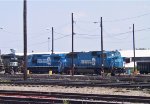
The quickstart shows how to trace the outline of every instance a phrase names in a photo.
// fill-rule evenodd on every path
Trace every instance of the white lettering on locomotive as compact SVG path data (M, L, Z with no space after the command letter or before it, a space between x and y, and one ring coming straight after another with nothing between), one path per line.
M46 59L37 59L37 63L48 63L46 64L51 65L51 58L49 57Z
M90 64L94 66L95 64L96 66L96 59L94 58L91 59L93 60L81 60L81 64Z
M96 59L94 58L92 58L92 64L93 66L96 65Z
M47 64L50 65L51 65L51 58L49 56L47 59Z

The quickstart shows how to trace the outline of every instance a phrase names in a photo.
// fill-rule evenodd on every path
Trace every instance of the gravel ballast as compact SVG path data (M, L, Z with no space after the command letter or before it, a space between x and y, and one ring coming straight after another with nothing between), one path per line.
M17 91L15 90L20 91L31 91L46 92L57 92L72 93L78 93L93 94L104 94L117 95L121 95L136 96L149 96L150 98L150 90L148 89L134 89L118 88L113 88L97 87L81 87L83 88L79 87L80 88L74 87L58 86L33 86L35 87L31 86L11 86L1 85L0 88L0 90L13 90Z

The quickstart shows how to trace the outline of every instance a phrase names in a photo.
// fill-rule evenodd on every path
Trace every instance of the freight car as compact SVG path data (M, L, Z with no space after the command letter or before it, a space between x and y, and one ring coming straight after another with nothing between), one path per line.
M150 61L141 61L137 62L137 68L140 72L140 74L145 74L143 73L147 74L150 73Z
M61 68L64 57L65 59L65 54L31 54L33 55L29 55L28 58L27 67L28 65L28 70L32 73L48 73L51 69L53 73L58 73L62 72L61 69L63 68Z
M101 55L102 57L102 52L100 51L92 51L90 52L74 52L73 54L71 53L66 54L66 61L64 68L64 72L67 73L72 67L72 56L73 58L73 65L74 73L80 74L80 73L97 74L101 74L101 71L107 72L111 72L113 75L118 72L120 72L118 73L124 72L123 63L123 58L121 56L120 52L116 51L104 51L103 56L104 56L104 60L103 69L105 70L102 70L102 60Z

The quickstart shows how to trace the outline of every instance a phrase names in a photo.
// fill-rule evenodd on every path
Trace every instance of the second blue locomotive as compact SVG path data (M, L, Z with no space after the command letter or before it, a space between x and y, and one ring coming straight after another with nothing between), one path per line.
M101 53L102 55L101 51L92 51L90 52L77 52L73 53L73 60L74 58L73 62L74 72L78 74L80 73L95 74L101 74L101 71L107 72L111 72L113 73L117 72L121 70L123 70L123 59L120 54L120 52L116 51L104 51L103 56L104 54L104 60L103 69L105 70L102 70L102 60L101 55L102 57ZM68 53L70 54L66 54L66 63L64 67L64 72L67 72L72 66L72 53Z

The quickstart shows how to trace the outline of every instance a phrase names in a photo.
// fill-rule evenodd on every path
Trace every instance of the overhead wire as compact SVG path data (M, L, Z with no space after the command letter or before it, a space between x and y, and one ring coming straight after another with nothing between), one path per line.
M70 25L70 23L68 22L66 23L65 23L59 26L55 27L57 30L57 27L60 31L60 29L65 27L66 26Z
M128 32L116 33L118 34L113 34L113 36L118 36L130 33L132 33L132 31L126 31ZM134 32L142 31L149 30L150 30L150 28L145 28L143 29L135 30Z
M143 14L131 17L121 18L121 19L107 20L102 21L104 22L114 22L125 21L133 19L142 17L150 15L150 12ZM84 23L97 23L95 22L100 23L100 21L98 21L94 22L96 21L77 21L75 22Z
M59 32L54 31L54 33L62 35L66 35Z
M99 35L92 35L88 34L84 33L86 34L82 33L84 34L80 33L82 34L76 33L76 35L83 36L91 36L89 37L96 36L101 36Z
M115 36L110 34L111 33L108 33L104 28L103 31L104 31L107 36L108 34L108 38L112 38L120 40L123 40L129 38L130 34L129 33L126 37L122 37L120 38L121 37L116 37L116 34Z
M44 41L42 42L31 44L29 44L29 46L34 45L39 45L40 44L41 45L47 43L48 43L48 41Z
M118 36L130 33L132 33L132 31L128 31L124 32L115 34L111 34L114 36ZM141 31L150 30L150 28L145 28L143 29L135 30L135 32ZM82 33L84 34L78 34L76 35L80 35L93 36L100 36L98 35L92 35L86 34Z
M92 35L85 33L87 34L81 33L82 34L77 33L74 35L83 36L84 36L84 37L79 37L79 38L92 39L99 37L101 35ZM113 36L107 33L105 29L104 32L108 35L112 37L114 37L126 34L133 32L132 31L122 32L124 33L113 34ZM71 36L71 34L66 35L58 32L54 31L56 34L65 35L60 37L54 39L54 40L58 40L63 38ZM142 31L150 30L150 28L145 28L143 29L135 30L135 32ZM18 38L17 40L11 41L13 42L20 41ZM36 43L39 44L43 44L43 42L42 43ZM123 39L127 38L126 36L125 38L121 38ZM48 41L45 42L44 40L44 44L45 43ZM35 39L37 37L38 38L36 35ZM87 37L85 37L85 36L89 36ZM41 34L40 36L42 36ZM32 45L34 45L33 43ZM9 33L10 33L10 32L9 31Z
M71 34L68 35L66 35L55 39L53 40L58 40L63 38L71 36Z
M97 37L87 37L83 36L85 37L78 37L76 38L87 39L100 39Z
M107 21L102 21L105 22L110 22L123 21L132 19L137 18L139 18L145 16L150 15L150 13L144 13L146 14L142 14L137 16L131 17L120 19L113 20ZM77 33L74 35L83 36L90 36L88 37L79 37L82 38L91 39L92 38L93 39L97 36L101 36L99 35L95 35L85 34L81 34ZM125 32L116 34L113 34L113 36L109 34L107 34L107 31L106 34L108 35L113 37L120 36L122 35L131 33L133 31L129 31ZM56 34L65 35L60 37L54 39L54 40L58 40L63 38L71 36L71 34L67 35L54 31ZM87 21L77 21L75 22L89 23L93 23L95 22ZM150 28L146 28L146 29L135 30L135 32L149 30ZM34 37L37 38L42 36L41 33L40 35L32 36L30 37ZM8 32L8 31L1 29L5 32L11 34L13 33L11 32ZM43 43L38 43L40 44L47 43L45 42L41 42ZM19 33L14 33L13 34L21 34ZM18 40L14 40L14 42L16 41L20 41ZM76 26L81 29L78 25ZM92 37L95 36L94 38ZM68 26L68 23L67 24Z
M38 34L40 35L32 36L28 35L29 37L27 38L31 39L35 38L33 39L38 38L42 36L43 36L43 34ZM55 31L55 33L60 34L65 36L61 36L61 37L54 39L57 40L58 40L66 37L70 35L66 35L63 34ZM16 40L7 41L13 43L15 42L22 41L21 39L14 39ZM10 32L9 32L5 30L4 32L6 32L10 34L14 34L16 33ZM44 35L49 34L44 32L42 33L46 33ZM43 43L43 42L42 41L42 43ZM34 45L34 44L33 43L33 45Z
M90 28L86 29L81 27L77 24L76 23L75 27L81 30L90 32L90 33L95 31L99 28L95 28L91 30L88 29Z
M71 34L66 34L68 35L64 34L54 31L54 33L62 35L64 35L57 38L53 39L55 40L58 40L63 38L71 36Z
M113 41L106 41L110 43L117 44L121 42L119 41L124 42L132 42L129 40L125 40L128 38L130 38L128 37L132 34L129 34L125 37L117 37L113 35L114 36L110 35L107 31L106 33L106 30L103 29L103 31L104 31L107 36L108 34L108 38L113 38L118 40L116 41L117 40ZM126 41L123 41L124 40Z
M117 41L113 42L109 41L106 42L115 43L117 44L120 43L119 41L126 42L127 45L129 43L133 41L131 40L127 40L125 39L129 38L130 35L133 36L129 33L132 33L132 31L129 31L116 34L113 34L113 36L109 34L110 35L108 35L104 29L103 29L105 33L109 36L115 38L119 40L118 43ZM90 37L93 36L101 36L99 35L94 35L84 34L80 34L76 33L76 35L81 36L83 37L79 37L77 38L90 39L99 39L99 37ZM145 31L150 30L150 28L143 28L145 29L140 29L134 31L136 32ZM128 34L126 37L118 38L118 36L126 36L123 34ZM86 36L91 36L89 37ZM126 40L124 41L121 40Z
M150 11L149 13L142 14L137 16L130 17L119 19L114 20L104 21L102 22L115 22L124 21L132 19L139 18L145 16L150 15Z

